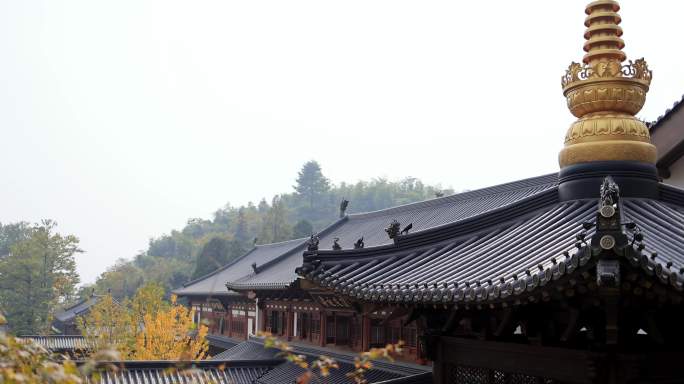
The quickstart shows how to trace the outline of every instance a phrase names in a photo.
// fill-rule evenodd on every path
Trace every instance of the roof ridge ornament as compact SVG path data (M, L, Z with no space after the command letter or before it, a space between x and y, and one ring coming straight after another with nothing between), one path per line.
M621 18L618 13L620 6L616 0L598 0L587 5L585 11L588 16L585 20L586 27L583 64L573 62L560 81L570 112L579 119L572 124L565 137L565 148L559 153L559 161L561 168L575 164L602 161L634 161L654 164L656 160L656 148L650 142L650 135L647 126L635 116L643 107L652 79L652 72L643 58L623 64L626 59L623 49L625 44L622 38Z
M400 232L400 223L395 219L393 219L391 223L389 225L385 230L389 238L395 240L398 236Z
M310 238L307 242L307 251L311 252L316 251L318 251L319 244L320 240L319 235L315 233L310 236Z
M344 197L341 201L339 209L339 217L342 218L346 216L346 211L348 207L349 202L350 201L345 198Z
M332 249L336 251L342 250L342 248L340 244L339 243L340 238L339 237L335 237L333 240L333 242Z
M619 202L619 187L610 175L604 178L604 179L600 189L600 208L599 213L605 218L609 218L616 214L617 205Z

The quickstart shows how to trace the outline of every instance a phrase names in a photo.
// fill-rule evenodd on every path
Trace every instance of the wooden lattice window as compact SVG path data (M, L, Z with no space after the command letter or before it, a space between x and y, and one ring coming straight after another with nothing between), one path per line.
M532 376L519 373L509 373L487 368L473 367L457 365L449 365L446 372L447 384L563 384L555 380Z

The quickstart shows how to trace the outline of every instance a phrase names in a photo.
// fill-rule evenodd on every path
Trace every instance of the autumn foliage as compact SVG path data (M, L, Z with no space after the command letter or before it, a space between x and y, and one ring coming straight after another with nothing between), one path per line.
M207 326L194 324L194 311L177 303L174 295L169 303L163 299L163 288L155 284L149 284L140 288L132 300L121 303L114 301L110 295L105 296L93 307L88 315L79 320L79 328L95 351L112 348L119 352L123 358L130 360L201 360L207 356L208 344L205 338L208 331Z
M202 324L194 335L190 331L195 328L193 320L193 311L176 303L176 298L172 295L170 308L153 313L148 313L143 316L143 328L135 335L135 348L129 356L135 360L196 360L205 358L207 353L208 345L205 338L209 329Z

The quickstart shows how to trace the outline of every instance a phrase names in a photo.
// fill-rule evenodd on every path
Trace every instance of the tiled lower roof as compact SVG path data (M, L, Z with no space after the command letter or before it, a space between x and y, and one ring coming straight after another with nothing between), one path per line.
M226 350L231 348L237 345L243 341L235 339L226 336L218 335L212 335L210 334L205 337L210 346L221 348Z
M229 362L219 361L203 361L193 362L189 368L177 368L187 366L187 362L169 361L129 361L121 363L109 363L121 368L118 372L106 371L102 373L101 378L97 383L102 384L200 384L254 384L262 376L282 362L282 360L271 361L264 360L260 361L233 361Z
M277 358L278 350L270 348L264 348L263 343L253 338L243 342L213 357L212 360L267 360Z
M20 340L29 341L39 344L49 351L56 352L63 352L88 350L89 346L87 341L83 336L71 335L52 335L48 336L32 335L18 337Z
M407 363L376 361L373 368L365 376L369 383L431 383L431 368ZM354 354L306 345L290 343L294 353L303 354L310 362L319 356L324 355L332 358L339 364L340 368L331 371L331 375L326 378L324 382L333 384L350 383L345 374L352 371ZM267 349L259 339L253 338L240 344L233 348L214 357L220 360L246 359L255 360L277 358L279 351L271 348ZM301 368L291 363L285 363L263 375L257 382L261 384L294 383L305 371Z
M54 314L56 320L60 322L67 322L82 314L86 312L94 305L100 300L101 296L97 295L92 295L84 299Z

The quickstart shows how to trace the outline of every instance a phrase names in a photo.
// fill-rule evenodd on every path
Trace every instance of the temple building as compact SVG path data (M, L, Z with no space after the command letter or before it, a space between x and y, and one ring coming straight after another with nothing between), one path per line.
M51 325L54 332L59 334L71 336L74 335L81 335L79 328L78 330L77 318L87 315L92 307L98 302L102 296L92 293L91 295L78 301L55 313L53 321Z
M406 308L385 309L346 298L299 277L295 270L302 265L302 254L310 247L309 239L299 239L275 244L258 245L244 256L208 275L191 282L173 292L186 299L197 311L197 318L207 320L210 327L210 342L218 351L223 343L240 343L258 330L267 331L290 341L325 348L331 347L341 351L362 351L394 341L403 340L406 344L405 361L427 363L418 337L422 332L418 323L409 319L410 311ZM557 187L557 175L553 174L374 212L347 215L317 234L318 249L368 249L390 245L395 242L384 229L394 220L413 224L410 232L426 230L456 222L508 205L512 202L538 195Z
M650 139L649 127L634 117L643 106L653 76L644 59L626 62L617 1L601 0L588 4L583 64L573 63L561 81L569 109L577 119L569 128L559 157L560 169L555 187L459 222L395 237L394 245L354 250L318 250L305 253L300 274L317 285L343 297L383 308L408 307L421 328L429 359L434 362L434 383L497 383L501 382L602 383L683 382L684 376L677 362L682 361L684 258L684 191L660 181L657 164L661 174L678 162L667 161L667 154L675 154L677 143L660 158ZM658 135L673 135L680 115L674 110L650 128Z
M658 150L658 156L656 164L660 176L669 184L684 188L684 107L684 95L681 100L675 103L671 109L668 109L664 115L650 125L651 140Z
M644 105L653 75L644 59L626 61L618 2L611 0L598 0L586 6L584 57L581 63L572 63L560 82L570 112L577 118L567 131L557 173L374 212L347 215L310 238L258 246L239 259L174 291L198 310L197 321L208 320L215 343L238 344L219 355L229 358L260 349L249 336L261 330L270 332L308 351L355 352L404 339L407 345L404 363L419 363L432 368L434 383L665 383L684 382L678 363L683 360L684 322L684 192L684 113L679 103L649 125L634 117Z

